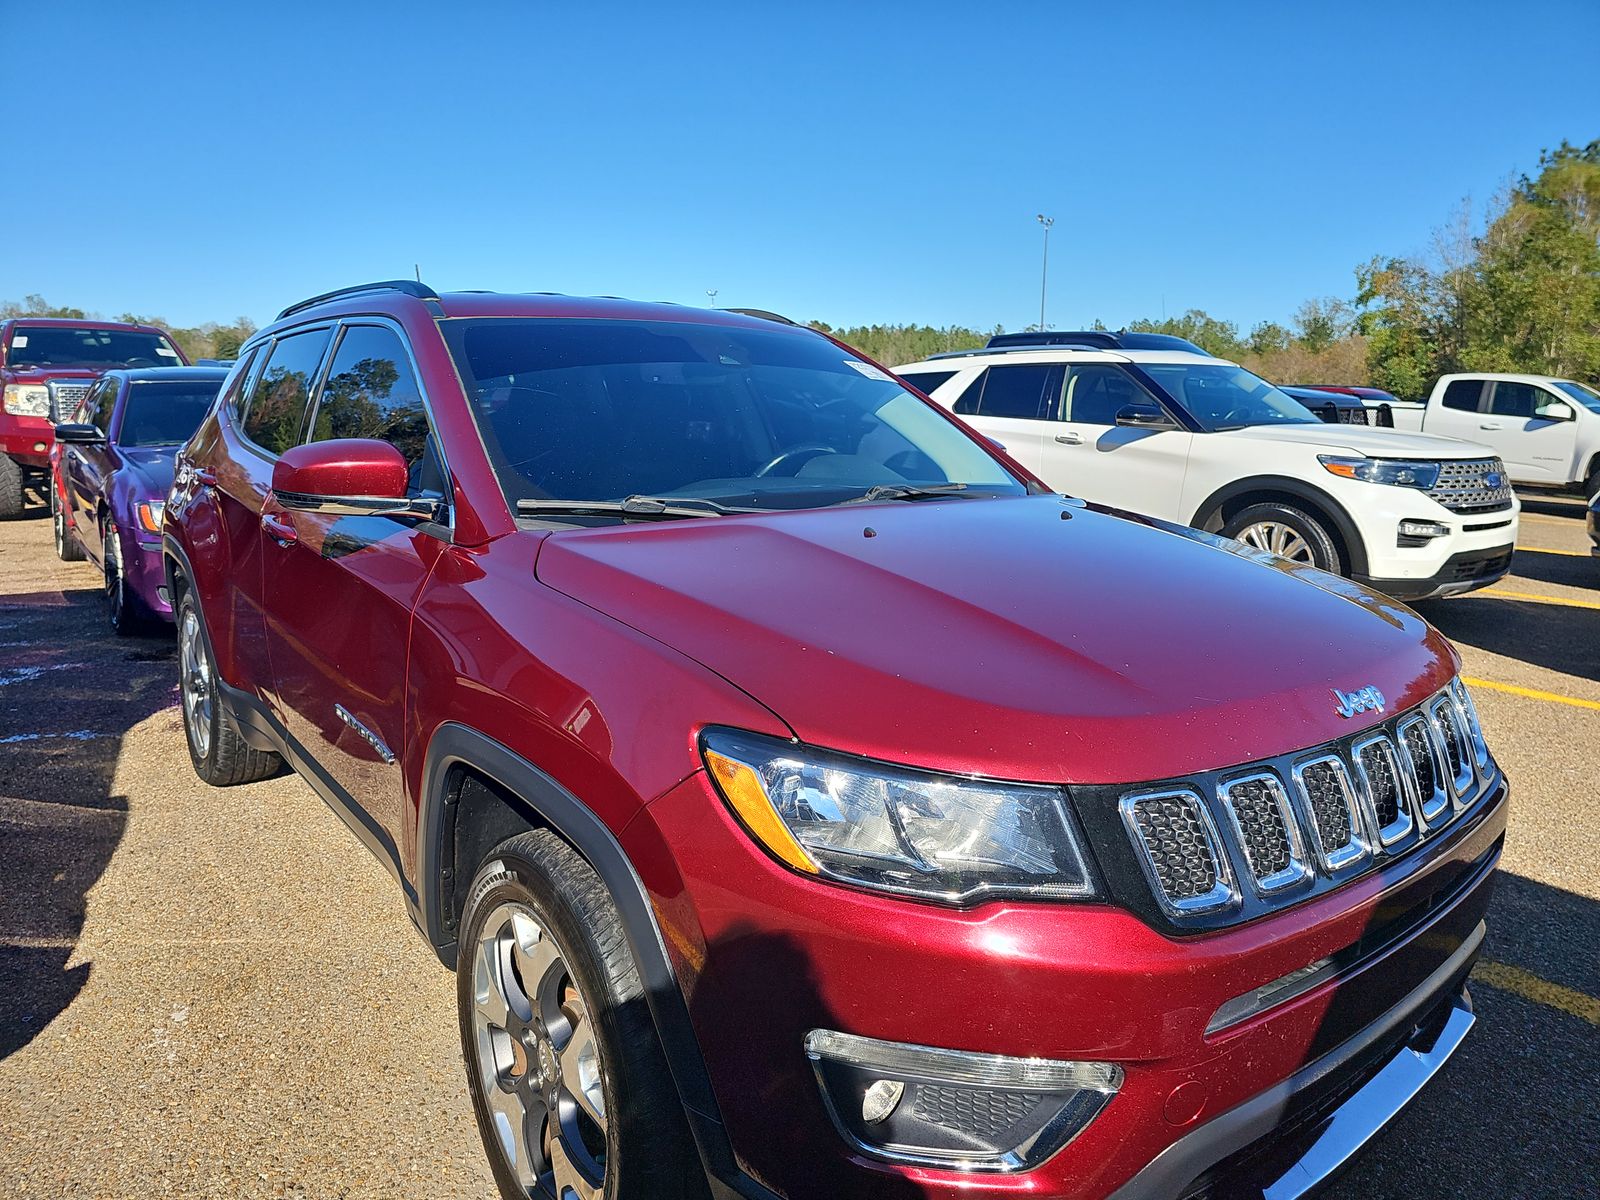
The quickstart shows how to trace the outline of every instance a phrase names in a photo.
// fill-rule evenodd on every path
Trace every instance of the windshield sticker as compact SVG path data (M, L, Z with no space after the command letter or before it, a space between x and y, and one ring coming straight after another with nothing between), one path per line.
M26 335L18 333L13 336L12 343L13 348L19 349L26 347L28 343L28 339Z
M164 346L156 347L156 353L161 356L170 358L174 358L178 357L176 351L170 348Z
M845 359L845 364L868 378L892 383L892 378L889 374L870 364L859 360L851 359Z

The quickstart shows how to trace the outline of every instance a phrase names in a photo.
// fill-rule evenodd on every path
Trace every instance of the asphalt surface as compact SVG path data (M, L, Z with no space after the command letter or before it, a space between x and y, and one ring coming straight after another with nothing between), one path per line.
M95 569L55 559L46 518L0 523L0 1196L487 1197L494 1193L470 1116L457 1045L452 982L410 927L392 879L293 774L246 787L213 791L193 777L180 725L171 632L118 640L106 630ZM1488 593L1422 606L1460 650L1494 749L1513 779L1515 807L1484 958L1472 988L1480 1022L1449 1066L1329 1193L1336 1197L1570 1197L1594 1194L1600 1168L1600 805L1600 561L1590 559L1575 502L1530 500L1512 576Z

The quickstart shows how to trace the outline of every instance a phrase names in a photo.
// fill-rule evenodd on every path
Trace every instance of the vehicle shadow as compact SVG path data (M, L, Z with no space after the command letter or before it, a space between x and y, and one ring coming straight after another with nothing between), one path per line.
M1453 642L1568 675L1600 682L1600 610L1470 595L1418 605L1418 611Z
M1586 511L1584 501L1576 496L1567 496L1557 492L1539 493L1520 491L1516 494L1522 505L1522 512L1531 514L1567 518L1582 522Z
M1516 577L1576 588L1592 590L1600 589L1600 562L1586 552L1569 555L1544 553L1520 548L1514 555L1513 572Z
M175 702L175 652L169 631L142 638L116 639L105 627L104 602L98 589L89 589L0 595L0 845L4 846L0 895L0 1059L22 1048L69 1005L87 983L93 964L70 965L83 927L87 896L119 845L127 821L128 799L114 792L114 775L125 733L135 725Z

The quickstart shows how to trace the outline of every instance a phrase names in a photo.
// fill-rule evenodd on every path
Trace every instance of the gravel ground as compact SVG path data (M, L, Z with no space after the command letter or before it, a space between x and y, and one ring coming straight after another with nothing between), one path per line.
M0 1059L0 1196L489 1197L493 1191L470 1117L457 1048L452 982L411 928L392 880L305 785L292 775L222 792L199 784L187 759L176 703L171 633L119 641L106 631L94 568L55 560L45 519L0 523ZM1600 711L1478 687L1475 692L1493 744L1515 783L1515 810L1485 958L1520 971L1473 984L1480 1024L1443 1074L1333 1189L1336 1197L1567 1197L1591 1193L1600 1172L1600 1036L1593 997L1600 996L1600 813L1592 782L1600 772ZM1600 703L1600 609L1478 595L1425 606L1425 614L1459 644L1469 677ZM1576 504L1532 501L1521 541L1569 554L1518 553L1512 577L1494 589L1600 605L1600 564L1586 555Z

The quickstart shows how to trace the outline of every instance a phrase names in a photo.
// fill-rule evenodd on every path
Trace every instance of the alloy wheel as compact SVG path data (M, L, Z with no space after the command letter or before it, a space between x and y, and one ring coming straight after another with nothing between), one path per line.
M1255 549L1266 551L1298 563L1316 566L1316 561L1311 546L1305 538L1291 526L1278 521L1261 521L1243 528L1237 535L1237 540Z
M605 1193L607 1122L602 1070L590 1006L582 994L558 944L527 905L510 901L496 906L481 929L473 957L473 1035L474 1081L484 1097L501 1148L521 1188L527 1196L563 1200L599 1200Z
M65 558L67 545L67 534L64 514L52 487L51 491L53 527L56 551L59 558Z
M105 590L108 602L111 626L115 630L121 626L124 607L126 603L124 575L120 547L120 539L113 526L106 534L104 552Z
M214 701L211 669L197 616L192 606L186 606L183 612L179 634L181 689L186 726L196 757L203 760L209 752Z

